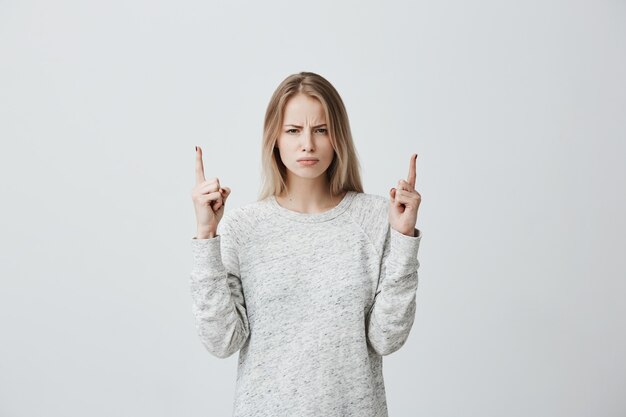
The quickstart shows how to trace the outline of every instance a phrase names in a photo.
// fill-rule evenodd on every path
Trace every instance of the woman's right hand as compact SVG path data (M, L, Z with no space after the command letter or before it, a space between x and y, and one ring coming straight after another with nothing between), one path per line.
M218 225L223 216L226 201L231 191L228 187L221 188L218 178L205 179L202 157L202 151L200 147L196 147L196 184L191 193L196 216L198 232L198 238L210 238L216 235Z

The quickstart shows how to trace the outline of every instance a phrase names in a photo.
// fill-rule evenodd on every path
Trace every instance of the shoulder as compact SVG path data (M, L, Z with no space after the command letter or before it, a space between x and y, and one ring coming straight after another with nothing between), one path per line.
M355 194L355 196L351 206L351 211L353 215L365 222L370 223L386 216L389 206L389 199L379 195L360 192Z
M244 245L247 239L268 214L268 204L267 199L252 202L236 207L225 207L225 212L218 226L218 234L227 235L232 240L236 241L238 245Z
M388 212L390 203L389 199L379 195L366 193L357 193L350 207L350 214L353 220L368 236L372 242L376 245L384 240L389 228L388 217Z

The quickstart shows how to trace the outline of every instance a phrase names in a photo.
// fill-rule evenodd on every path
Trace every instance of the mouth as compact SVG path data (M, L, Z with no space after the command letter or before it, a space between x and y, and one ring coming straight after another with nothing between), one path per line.
M297 160L298 162L307 161L320 161L316 158L301 158Z
M316 159L299 159L298 162L300 165L307 166L311 166L316 164L320 161Z

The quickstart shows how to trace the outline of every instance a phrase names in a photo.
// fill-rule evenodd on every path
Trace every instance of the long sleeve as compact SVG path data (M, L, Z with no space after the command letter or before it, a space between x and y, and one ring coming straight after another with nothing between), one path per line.
M388 226L384 245L378 286L376 291L373 305L370 310L366 323L368 341L373 350L381 356L390 354L398 350L407 340L415 318L416 304L416 293L418 282L418 274L419 262L417 258L417 254L422 233L416 228L413 237L405 235Z
M205 239L191 238L193 261L193 267L190 281L194 312L198 334L203 344L210 353L220 358L229 357L243 346L249 335L249 324L246 311L245 302L241 280L239 274L239 265L236 247L236 238L225 224L220 223L221 233L213 238Z

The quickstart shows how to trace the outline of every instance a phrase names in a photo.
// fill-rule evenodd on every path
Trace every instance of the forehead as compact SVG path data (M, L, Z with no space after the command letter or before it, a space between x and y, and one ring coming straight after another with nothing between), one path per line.
M301 93L295 95L288 100L285 106L284 113L285 122L303 120L310 120L325 121L325 112L322 103L316 98Z

